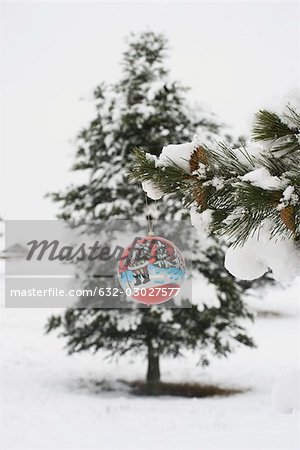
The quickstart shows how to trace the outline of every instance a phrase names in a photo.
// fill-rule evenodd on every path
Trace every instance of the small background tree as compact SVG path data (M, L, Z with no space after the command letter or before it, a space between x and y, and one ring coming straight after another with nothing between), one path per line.
M52 194L52 199L61 205L60 217L74 224L82 219L95 220L112 218L128 218L144 217L149 213L141 187L130 179L129 172L133 158L132 150L136 147L146 147L153 155L158 155L164 145L191 139L196 130L207 140L212 140L221 132L220 125L212 117L198 109L191 109L186 101L187 89L177 82L170 80L165 64L167 46L166 39L161 35L148 32L131 36L122 60L122 77L118 83L111 85L101 84L94 92L96 111L95 119L78 135L78 147L73 170L89 172L89 183L70 187L62 192ZM179 356L183 349L198 349L203 364L207 364L209 354L228 356L236 342L252 347L253 343L240 323L240 319L251 317L242 300L242 288L223 267L224 251L222 243L212 237L205 246L195 238L195 267L204 284L213 286L215 294L213 304L200 292L189 309L148 308L144 309L68 309L63 315L50 318L47 327L48 332L58 328L66 339L69 352L106 349L112 354L123 355L128 352L148 355L147 381L152 384L160 380L159 358L164 355ZM182 206L180 200L173 197L165 199L164 203L157 205L157 217L170 220L187 216L187 212Z

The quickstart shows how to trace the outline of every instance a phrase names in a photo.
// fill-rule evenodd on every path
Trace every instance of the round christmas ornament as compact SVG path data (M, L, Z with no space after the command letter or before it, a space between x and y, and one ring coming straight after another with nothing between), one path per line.
M173 243L162 237L151 236L147 236L142 238L138 238L125 249L118 265L118 276L120 284L126 296L141 303L149 305L164 303L177 295L184 280L185 274L185 262L183 257L179 250Z

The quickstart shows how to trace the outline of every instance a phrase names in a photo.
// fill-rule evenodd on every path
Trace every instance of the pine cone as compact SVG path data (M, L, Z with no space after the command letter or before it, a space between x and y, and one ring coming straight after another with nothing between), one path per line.
M285 225L290 231L294 232L296 228L294 212L294 210L293 206L288 206L280 210L280 215L281 219Z
M206 152L202 146L200 146L196 148L192 154L190 159L189 162L191 172L193 172L199 169L200 162L201 163L207 166L208 162L208 158Z
M199 207L200 205L202 209L205 209L207 205L206 206L207 195L205 191L201 185L199 184L197 184L194 189L193 191L193 195L196 202Z

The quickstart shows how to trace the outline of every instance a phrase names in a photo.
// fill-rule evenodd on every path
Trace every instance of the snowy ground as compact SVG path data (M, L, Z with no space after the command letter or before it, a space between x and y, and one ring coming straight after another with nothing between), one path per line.
M226 398L190 399L165 397L157 398L134 397L124 392L96 392L94 386L94 380L142 379L145 372L145 362L141 359L121 359L115 363L104 359L104 355L75 355L67 358L62 348L64 343L53 335L47 336L43 334L43 326L51 310L1 310L1 353L2 419L0 445L4 449L57 449L150 450L170 449L233 450L300 449L299 413L282 415L272 409L270 402L270 391L272 382L290 367L295 365L299 354L299 284L285 291L277 290L267 293L264 301L253 301L257 309L283 313L279 315L260 316L254 325L250 325L251 333L255 336L258 350L240 349L229 359L216 361L206 370L196 365L197 357L191 354L180 360L164 360L162 364L162 380L180 380L215 383L222 386L248 388L246 393Z

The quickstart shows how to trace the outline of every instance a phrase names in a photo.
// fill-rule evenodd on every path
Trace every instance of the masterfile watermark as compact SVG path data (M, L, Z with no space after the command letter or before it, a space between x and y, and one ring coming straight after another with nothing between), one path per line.
M33 240L26 243L29 249L26 259L28 261L35 259L40 262L43 258L48 258L49 261L54 261L56 260L69 262L73 261L78 262L87 260L88 261L106 261L113 259L121 260L125 258L124 253L125 248L118 245L112 249L108 246L102 245L99 241L95 241L91 246L84 242L77 246L65 245L61 245L60 240L54 240L50 242L47 240L37 241L39 240ZM135 237L131 248L131 252L136 251L141 252L142 250L136 248L138 242L143 238L139 237ZM156 243L153 241L152 246Z
M5 271L6 307L32 307L107 308L141 308L148 307L143 300L151 301L159 296L162 301L166 298L165 307L192 307L188 300L192 297L191 282L192 265L188 257L191 253L188 244L192 229L189 221L155 221L155 236L147 237L148 224L146 220L124 220L116 219L92 223L71 227L64 220L44 221L6 221L5 250L2 256L5 260ZM186 262L184 283L177 283L179 270L176 266L179 261L175 253L167 253L172 248L179 248ZM138 297L141 303L134 301Z

